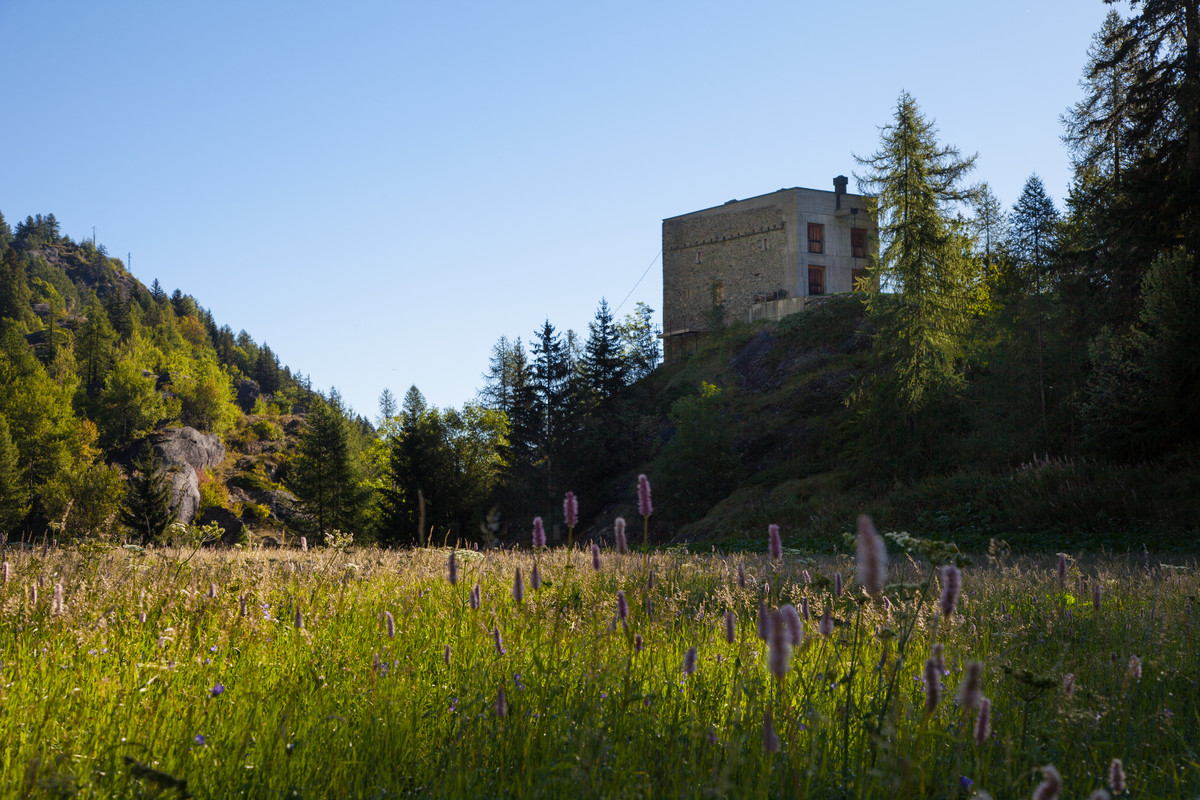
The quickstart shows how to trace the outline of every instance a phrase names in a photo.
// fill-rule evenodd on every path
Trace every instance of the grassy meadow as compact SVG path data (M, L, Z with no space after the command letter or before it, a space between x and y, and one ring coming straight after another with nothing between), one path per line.
M590 797L1023 798L1032 796L1052 764L1063 779L1063 798L1088 798L1099 788L1138 798L1192 798L1200 794L1200 651L1195 640L1200 583L1195 559L1131 556L1067 560L1061 577L1056 559L984 554L961 566L961 596L948 616L942 612L943 571L928 560L951 561L952 549L889 538L890 566L882 594L870 598L856 580L855 558L768 558L765 535L761 554L599 552L599 570L587 550L456 552L457 583L448 581L449 549L201 550L8 550L0 606L0 797ZM978 705L959 686L979 661L991 724L980 726ZM803 632L778 628L785 605L794 606ZM1126 786L1111 786L1113 758L1123 760ZM759 635L760 602L767 607L766 642ZM621 621L618 592L623 592L629 616Z

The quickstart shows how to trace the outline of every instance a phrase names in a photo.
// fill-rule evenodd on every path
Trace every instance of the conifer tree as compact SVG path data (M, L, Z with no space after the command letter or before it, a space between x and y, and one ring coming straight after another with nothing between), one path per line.
M661 330L652 322L654 310L645 303L638 301L634 311L628 314L617 326L621 338L624 357L629 373L628 378L631 383L652 373L662 359L659 337Z
M585 386L600 403L618 394L627 382L627 366L622 356L620 336L607 302L602 297L594 319L589 325L589 335L585 347L581 366Z
M0 537L7 537L24 519L29 509L28 502L28 491L24 482L18 459L17 449L11 437L7 419L0 414Z
M161 463L151 449L133 464L134 471L128 480L124 502L121 511L121 520L145 543L156 543L161 542L167 529L175 520L177 516L173 506L171 483L165 474Z
M368 492L363 483L352 431L337 393L333 392L328 402L316 402L308 413L288 483L311 517L317 531L327 534L335 529L352 533L360 533Z
M903 91L898 99L893 122L881 128L881 148L868 158L856 158L868 171L858 179L864 193L873 194L882 246L874 270L875 285L894 293L870 292L867 297L868 314L880 327L875 349L889 366L890 375L882 380L905 416L917 413L934 397L959 385L961 377L957 361L964 335L980 297L981 277L962 223L953 213L956 207L975 198L975 188L963 186L964 176L973 168L975 156L963 158L955 147L938 145L934 124L926 119L911 96Z

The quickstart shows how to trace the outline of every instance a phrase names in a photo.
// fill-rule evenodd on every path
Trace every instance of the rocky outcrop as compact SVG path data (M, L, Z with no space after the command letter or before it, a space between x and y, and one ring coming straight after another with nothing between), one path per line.
M168 428L151 435L149 443L172 481L172 492L180 523L191 523L199 507L200 499L198 474L200 470L217 466L225 459L225 449L218 435L202 433L190 427Z
M287 524L292 525L306 521L307 517L303 512L297 498L289 492L280 490L250 492L249 496L252 501L266 507L270 512L271 516Z
M243 378L238 381L236 385L236 403L246 415L252 413L256 402L261 394L260 386L255 380Z

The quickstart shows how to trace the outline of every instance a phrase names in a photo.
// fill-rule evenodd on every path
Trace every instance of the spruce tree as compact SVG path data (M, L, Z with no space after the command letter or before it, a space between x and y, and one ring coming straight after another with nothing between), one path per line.
M910 418L938 396L953 390L962 382L958 361L964 337L980 298L981 276L962 223L954 214L956 207L975 198L975 188L963 186L964 176L973 168L975 156L963 158L955 147L938 145L935 125L924 117L913 98L903 91L898 99L893 122L881 128L881 147L873 156L855 159L868 169L859 179L861 190L872 195L882 247L873 269L874 285L891 292L876 290L867 294L867 313L880 330L874 346L889 374L879 376L885 390L898 403L900 413Z
M585 345L582 363L582 374L586 388L600 403L619 393L627 383L627 367L623 357L619 332L606 300L602 298L594 319L589 325L589 336Z
M0 414L0 537L7 537L24 519L29 509L28 502L28 491L23 478L18 458L18 451L11 437L8 420Z
M661 330L652 322L654 310L645 303L638 301L634 311L628 314L617 326L621 338L625 362L629 371L628 380L633 382L649 375L659 364L662 357L659 337Z
M288 482L310 516L317 531L327 534L335 529L356 534L360 533L369 493L363 482L351 424L346 417L337 394L333 392L328 402L316 402L308 413Z
M174 510L171 483L163 471L161 463L151 449L133 464L134 471L128 480L124 502L121 511L121 520L128 527L145 543L157 543L163 541L166 530L175 520L177 516Z

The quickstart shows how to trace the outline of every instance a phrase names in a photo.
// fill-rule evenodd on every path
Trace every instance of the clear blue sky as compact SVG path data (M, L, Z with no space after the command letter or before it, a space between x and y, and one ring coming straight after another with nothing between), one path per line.
M661 218L790 186L830 189L833 176L854 170L852 154L871 154L903 88L940 127L942 141L980 154L975 179L988 181L1007 207L1035 170L1060 206L1070 176L1058 116L1077 99L1086 48L1108 9L1100 0L1052 0L1038 3L882 2L507 2L89 2L0 0L0 71L5 87L0 124L0 210L10 222L52 211L72 238L96 235L114 257L131 253L134 275L193 295L223 323L245 330L324 390L335 385L356 410L372 418L384 386L400 396L413 383L437 406L458 405L473 397L498 336L529 338L543 320L584 333L602 295L615 307L655 263L619 314L641 299L661 311Z

